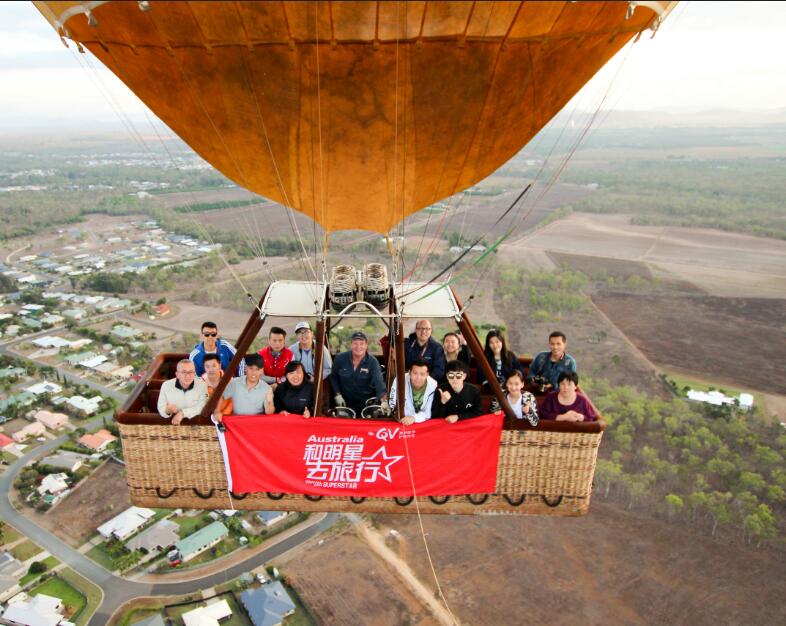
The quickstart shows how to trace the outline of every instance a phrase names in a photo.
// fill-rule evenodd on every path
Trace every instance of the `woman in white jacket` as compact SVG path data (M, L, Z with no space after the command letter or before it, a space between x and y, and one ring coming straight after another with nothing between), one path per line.
M410 364L409 372L405 374L405 393L404 416L400 423L407 425L424 422L431 418L431 410L434 397L438 385L436 380L429 376L429 364L425 361L416 359ZM391 407L396 409L397 381L394 380L389 394Z

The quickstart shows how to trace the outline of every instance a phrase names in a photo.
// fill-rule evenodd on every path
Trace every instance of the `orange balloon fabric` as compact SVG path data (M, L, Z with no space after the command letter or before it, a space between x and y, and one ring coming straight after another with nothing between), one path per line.
M75 2L36 2L41 11L66 36L88 48L162 120L208 162L243 187L287 205L317 220L326 231L360 228L385 233L410 214L481 181L519 151L623 45L654 22L657 12L641 5L628 17L627 2L393 2L94 2L90 20Z

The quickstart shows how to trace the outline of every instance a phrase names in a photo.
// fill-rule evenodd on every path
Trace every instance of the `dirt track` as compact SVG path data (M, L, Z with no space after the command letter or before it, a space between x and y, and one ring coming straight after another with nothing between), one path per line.
M424 521L435 565L452 609L462 624L506 625L519 623L580 624L683 624L693 626L725 624L758 625L784 623L786 612L780 582L786 574L786 564L776 554L720 544L695 532L684 532L663 520L637 513L631 513L596 499L588 516L581 518L428 516ZM415 516L375 516L381 531L394 527L402 533L402 554L423 583L434 589Z

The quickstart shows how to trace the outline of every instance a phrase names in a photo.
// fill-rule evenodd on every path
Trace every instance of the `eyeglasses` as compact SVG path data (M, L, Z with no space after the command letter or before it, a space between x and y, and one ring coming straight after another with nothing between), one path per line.
M420 331L425 330L431 331L432 330L431 327L416 327L416 330Z
M459 380L463 378L465 373L461 372L451 372L446 374L446 378L450 380Z
M218 333L216 332L212 332L214 333L203 333L203 336L208 337L217 337Z
M196 374L195 370L185 370L187 371L182 370L178 370L177 373L183 375L194 375Z

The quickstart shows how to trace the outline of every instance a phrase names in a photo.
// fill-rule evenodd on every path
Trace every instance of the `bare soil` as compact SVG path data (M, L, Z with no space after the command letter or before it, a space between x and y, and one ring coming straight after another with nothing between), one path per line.
M782 375L786 354L786 300L745 298L721 298L710 296L678 296L601 292L593 296L593 301L633 342L653 363L692 372L711 379L733 382L738 385L775 393L786 393L786 383Z
M683 624L692 626L724 624L766 625L785 622L786 612L780 582L786 574L786 563L777 555L725 545L644 514L633 513L595 499L590 514L581 518L427 516L423 521L435 567L453 613L462 624ZM384 533L392 527L402 533L401 554L423 583L435 591L416 516L375 516L374 522ZM374 622L374 614L366 613L367 621Z
M108 461L80 484L73 492L48 512L44 514L35 513L35 521L74 547L81 546L99 526L131 506L123 467L115 461Z
M630 260L644 262L654 270L663 270L713 295L724 296L780 298L786 291L786 241L706 229L631 225L627 216L574 213L509 243L510 247L520 247L576 255Z
M369 624L376 626L422 625L429 626L438 624L428 611L388 567L352 529L327 537L321 547L310 544L308 550L299 549L288 554L281 562L289 581L322 625Z

